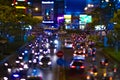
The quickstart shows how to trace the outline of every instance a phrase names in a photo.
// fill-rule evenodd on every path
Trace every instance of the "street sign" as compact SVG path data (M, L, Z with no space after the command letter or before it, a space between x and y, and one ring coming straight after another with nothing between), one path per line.
M69 61L68 63L65 59L61 58L58 58L57 61L56 61L59 66L61 66L68 67L69 65Z
M62 58L58 58L60 59L57 59L57 64L61 66L65 65L64 64L64 60Z
M59 51L56 53L57 57L63 57L64 54L63 51Z

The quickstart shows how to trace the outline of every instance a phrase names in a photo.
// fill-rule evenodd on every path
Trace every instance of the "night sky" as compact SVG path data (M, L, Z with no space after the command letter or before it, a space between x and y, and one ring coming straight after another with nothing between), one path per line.
M69 14L69 12L72 13L83 13L84 11L84 9L86 5L86 0L65 0L67 8L66 10Z

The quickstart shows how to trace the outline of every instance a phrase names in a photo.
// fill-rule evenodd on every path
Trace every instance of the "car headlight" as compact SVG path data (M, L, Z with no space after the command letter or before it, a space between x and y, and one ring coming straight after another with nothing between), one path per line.
M58 44L58 40L54 40L54 43L57 44Z
M23 68L19 68L20 71L25 70Z
M33 63L37 63L37 60L35 59L33 59Z
M51 65L51 62L48 62L48 65Z
M38 50L41 52L44 50L40 49Z
M18 78L19 78L19 74L13 74L13 77Z
M50 43L46 43L46 46L48 49L50 45L48 44Z
M43 63L41 62L38 63L41 65L43 65Z
M32 61L30 60L27 62L32 63Z
M40 60L45 56L41 55L39 56L39 60Z
M15 63L20 63L20 61L15 61Z
M22 67L24 67L24 69L28 69L28 65L26 64Z
M11 68L8 68L8 72L11 73Z
M53 41L50 41L51 44Z
M76 56L76 54L73 54L73 56Z
M4 63L5 66L8 66L8 63Z
M19 56L18 58L21 60L24 58Z
M27 80L23 78L22 78L19 80Z
M74 51L75 54L77 51Z
M4 77L3 80L8 80L8 77Z

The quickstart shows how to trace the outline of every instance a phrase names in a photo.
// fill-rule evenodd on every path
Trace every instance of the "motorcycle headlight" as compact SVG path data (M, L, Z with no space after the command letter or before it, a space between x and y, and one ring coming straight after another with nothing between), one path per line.
M40 49L38 50L41 52L44 50Z
M2 79L7 80L8 80L8 77L5 77Z
M43 63L41 62L38 63L41 65L43 65Z
M4 63L5 66L8 66L8 63Z
M51 65L51 62L48 62L48 65Z
M53 41L50 41L51 44Z

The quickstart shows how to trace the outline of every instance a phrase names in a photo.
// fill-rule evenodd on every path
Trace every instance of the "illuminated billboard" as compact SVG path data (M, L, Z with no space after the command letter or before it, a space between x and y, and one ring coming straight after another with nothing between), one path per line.
M70 24L71 22L71 17L73 16L69 15L64 15L65 23L66 24Z
M57 19L58 24L64 23L64 16L58 16Z
M81 13L79 17L80 21L80 25L81 24L91 23L92 21L92 16L90 15L82 14Z
M95 30L105 30L106 28L106 26L104 25L96 25L95 28Z
M79 27L79 29L84 30L85 29L85 25L80 24Z
M42 1L42 13L43 19L43 23L54 23L54 1Z

